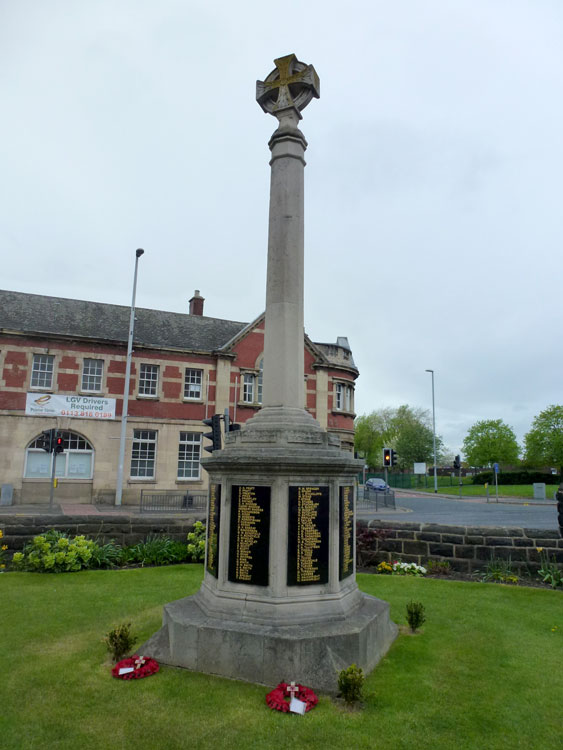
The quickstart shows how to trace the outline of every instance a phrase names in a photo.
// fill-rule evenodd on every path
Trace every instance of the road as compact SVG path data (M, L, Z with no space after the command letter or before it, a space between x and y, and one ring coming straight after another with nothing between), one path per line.
M376 518L387 521L418 522L465 526L493 526L558 530L557 511L557 504L543 505L525 504L525 500L515 504L488 502L476 498L470 501L462 501L443 497L404 495L396 493L396 510L367 511L359 509L357 513L358 518L372 519Z

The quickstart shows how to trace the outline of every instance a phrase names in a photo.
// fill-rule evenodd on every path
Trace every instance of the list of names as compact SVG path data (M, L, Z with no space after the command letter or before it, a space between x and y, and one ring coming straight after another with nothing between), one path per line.
M268 585L269 528L270 504L270 487L263 487L234 485L232 489L232 496L229 561L229 581L260 585Z
M207 533L207 568L208 572L217 577L218 573L218 545L220 518L220 508L221 488L221 484L211 484L209 490L208 526Z
M328 538L329 492L328 487L299 486L289 488L288 568L288 585L322 584L328 582Z
M341 580L352 573L354 560L353 555L354 501L354 493L353 486L340 486L339 511L339 540L340 562L340 572L339 576Z

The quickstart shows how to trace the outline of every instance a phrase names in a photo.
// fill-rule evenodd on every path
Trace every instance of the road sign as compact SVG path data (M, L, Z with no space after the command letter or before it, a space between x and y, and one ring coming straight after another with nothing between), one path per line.
M499 464L495 462L493 466L494 470L495 473L499 473Z

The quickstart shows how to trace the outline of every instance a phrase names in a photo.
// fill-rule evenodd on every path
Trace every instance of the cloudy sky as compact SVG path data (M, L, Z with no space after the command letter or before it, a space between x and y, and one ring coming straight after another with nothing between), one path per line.
M206 315L249 322L264 309L269 178L267 142L277 123L255 103L255 82L273 70L273 59L291 53L317 68L322 95L305 109L301 127L307 139L305 320L307 331L314 341L328 342L347 335L361 373L356 392L357 413L404 403L431 408L431 367L435 370L437 432L456 453L469 427L478 419L503 418L522 439L534 416L551 403L563 403L563 231L561 220L563 157L563 4L558 0L286 0L281 4L244 0L3 0L0 4L0 92L3 115L0 131L0 192L1 288L129 305L136 247L143 247L137 294L138 306L184 312L196 287L205 298Z

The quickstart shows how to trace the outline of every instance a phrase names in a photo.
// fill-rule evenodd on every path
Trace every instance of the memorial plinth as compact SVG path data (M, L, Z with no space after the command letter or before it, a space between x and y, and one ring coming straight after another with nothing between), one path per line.
M164 606L163 628L141 648L143 652L162 662L199 671L271 685L285 679L330 692L336 691L338 672L353 662L369 672L386 652L398 632L389 618L389 604L360 592L355 581L354 524L355 479L364 464L340 449L338 439L326 432L304 408L303 243L305 139L298 127L300 112L320 91L317 73L292 55L276 60L276 69L262 82L257 82L257 98L261 107L280 121L269 143L272 152L263 383L264 407L238 432L227 433L224 448L202 462L210 476L207 553L203 585L197 594Z

